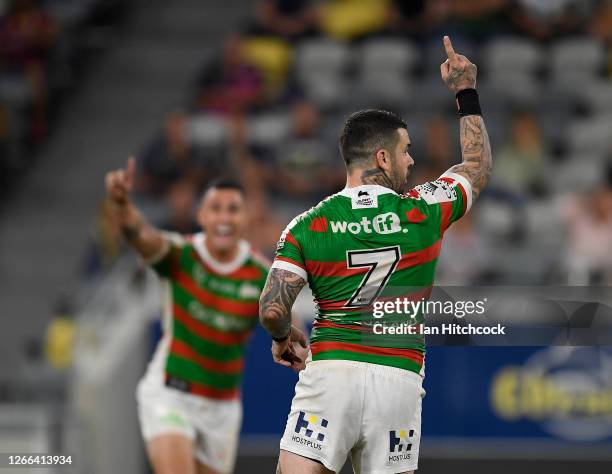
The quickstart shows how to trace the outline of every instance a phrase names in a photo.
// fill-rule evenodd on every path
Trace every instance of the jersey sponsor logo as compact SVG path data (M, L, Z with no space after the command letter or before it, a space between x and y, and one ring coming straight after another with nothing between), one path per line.
M371 195L368 191L360 190L357 194L352 196L352 209L373 208L378 207L377 199L377 195Z
M291 437L292 441L318 450L322 450L322 445L325 439L325 436L329 421L323 418L319 419L317 416L313 415L308 416L305 412L300 411L298 417L294 430L296 434Z
M333 221L329 222L333 233L347 233L355 234L364 233L369 234L373 233L384 234L388 234L400 232L407 232L407 229L401 229L399 216L393 212L378 214L372 220L364 216L359 222Z
M205 306L196 300L192 300L188 305L187 310L192 317L211 326L216 329L224 331L237 331L249 329L251 324L250 318L244 318L227 316L223 314Z
M394 462L411 459L412 444L410 441L414 434L414 430L407 431L402 429L398 431L392 429L389 433L389 451L390 453L388 461L390 462Z
M457 191L454 185L455 181L454 179L446 177L417 186L414 188L423 200L429 204L433 204L442 202L455 201L457 198Z
M238 293L240 298L256 298L260 295L260 291L258 287L249 283L243 283L240 287Z

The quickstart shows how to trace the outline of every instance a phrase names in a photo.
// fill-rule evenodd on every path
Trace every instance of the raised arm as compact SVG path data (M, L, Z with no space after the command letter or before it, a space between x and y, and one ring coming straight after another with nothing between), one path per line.
M492 157L489 139L478 102L478 96L475 90L477 70L476 66L468 60L465 56L455 53L449 37L444 36L444 45L448 58L441 66L441 72L442 78L447 85L456 95L460 114L460 138L462 154L462 163L451 167L448 171L460 174L468 180L472 187L472 198L476 199L489 180L492 167Z
M295 368L302 367L304 360L300 355L298 345L303 348L307 348L307 341L303 332L298 328L292 325L291 309L299 293L306 284L306 280L292 272L277 268L272 268L269 272L265 286L260 296L259 309L260 322L273 339L272 348L272 353L274 361L282 365Z
M107 173L105 179L107 197L114 206L123 235L129 244L146 260L155 260L163 257L170 248L170 244L160 231L149 224L131 201L130 196L133 187L135 172L135 158L129 158L126 169L120 169Z

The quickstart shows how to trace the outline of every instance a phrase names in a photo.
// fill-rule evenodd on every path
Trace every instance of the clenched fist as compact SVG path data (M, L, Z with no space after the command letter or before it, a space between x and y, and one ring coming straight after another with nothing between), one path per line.
M456 93L463 89L476 88L476 83L477 67L464 56L456 53L448 36L444 36L443 43L448 58L440 67L442 79L453 93Z
M133 157L128 160L126 168L113 171L107 173L105 179L107 194L110 200L118 206L124 206L128 203L129 195L133 188L135 172L135 161Z

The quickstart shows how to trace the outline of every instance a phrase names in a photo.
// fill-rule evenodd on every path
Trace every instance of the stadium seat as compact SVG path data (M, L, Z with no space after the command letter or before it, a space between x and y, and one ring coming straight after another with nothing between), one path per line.
M243 47L243 51L246 61L252 64L262 71L268 88L272 91L281 88L285 80L290 66L292 50L288 43L280 39L272 37L254 37L245 39Z
M314 39L304 41L298 45L295 55L295 65L298 78L302 80L318 75L331 76L335 76L344 74L351 59L351 51L347 45L336 41L325 39Z
M538 101L540 93L540 83L531 73L521 72L501 71L497 70L486 75L484 80L478 82L478 88L481 93L489 97L491 106L496 108L505 107L516 107L529 106Z
M336 108L345 103L348 82L346 78L346 72L351 59L351 52L347 45L331 40L321 39L303 41L297 48L295 56L295 70L298 81L303 88L307 96L321 108L325 110Z
M612 148L612 114L604 114L590 118L573 122L570 126L567 133L567 143L570 153L578 155L587 154L603 155L609 152ZM583 161L582 158L577 161Z
M197 146L208 147L215 147L222 146L225 142L227 138L227 130L224 120L218 117L206 114L191 117L188 129L189 137L192 143Z
M351 40L384 29L387 10L387 2L379 0L353 0L351 1L334 1L322 2L320 10L320 22L321 28L327 36L345 40Z
M525 208L528 234L529 240L541 243L558 244L562 238L563 232L562 223L552 201L553 200L533 200Z
M591 38L584 37L575 39L566 39L552 45L550 49L551 65L551 75L560 78L566 77L570 78L578 75L583 76L596 76L603 64L605 52L602 44Z
M411 80L409 74L417 61L419 56L417 48L411 43L398 39L375 39L366 42L362 47L359 56L360 70L355 92L352 98L359 98L362 103L354 104L359 107L366 106L371 102L375 102L379 105L393 105L407 101L414 90L414 85Z
M291 126L291 120L287 113L269 113L251 117L248 121L248 130L249 142L254 145L260 145L273 146L278 144L282 139L286 137L290 130Z
M499 75L501 73L512 73L535 74L541 65L544 54L539 45L533 41L524 38L504 37L492 41L483 48L480 55L482 66L487 74Z
M452 96L443 82L440 76L439 67L438 71L424 77L417 83L412 84L415 90L411 95L411 101L406 101L405 105L411 111L434 112L448 111L456 108Z
M583 89L583 95L584 105L586 105L590 111L597 113L607 112L608 113L612 113L612 83L610 80L596 79Z
M362 71L367 71L373 69L381 69L406 72L413 68L419 59L419 50L413 43L400 39L384 38L386 39L374 39L364 42L361 48L359 57Z
M578 154L569 156L564 162L556 167L556 172L552 181L552 190L559 194L580 192L587 192L591 190L603 180L603 167L600 159L588 157L584 152Z

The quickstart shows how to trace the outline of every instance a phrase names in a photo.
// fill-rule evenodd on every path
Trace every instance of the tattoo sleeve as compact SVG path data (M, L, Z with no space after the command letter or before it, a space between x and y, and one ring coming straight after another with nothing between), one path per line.
M461 174L467 178L472 186L472 190L473 198L476 199L489 180L492 167L492 157L489 139L484 122L482 117L478 115L470 115L460 118L460 140L463 160L461 164L456 165L450 168L449 171Z
M260 297L259 308L260 321L262 325L272 337L282 338L289 332L291 325L291 309L297 296L306 283L303 278L291 272L273 267L269 273L265 286Z

